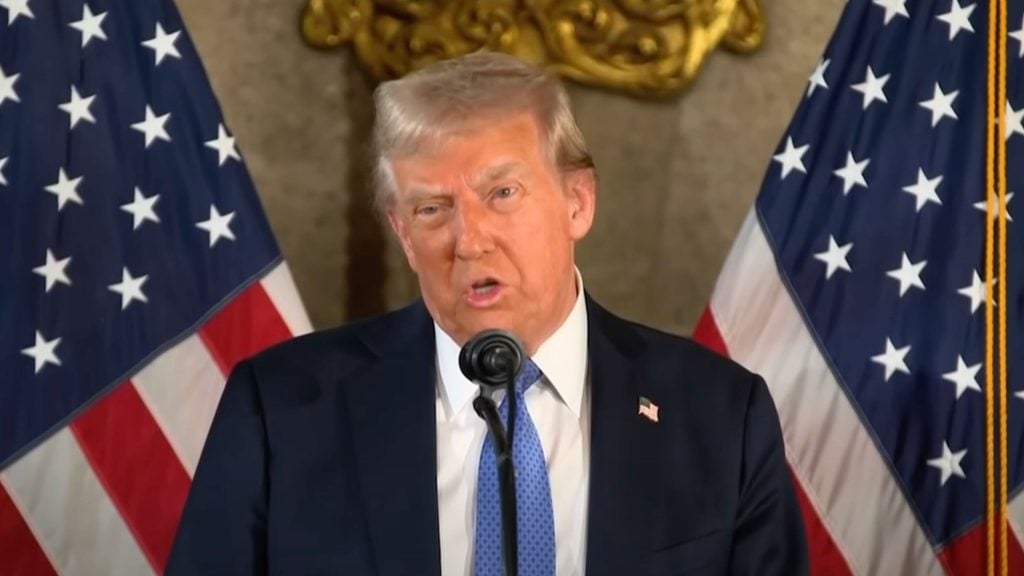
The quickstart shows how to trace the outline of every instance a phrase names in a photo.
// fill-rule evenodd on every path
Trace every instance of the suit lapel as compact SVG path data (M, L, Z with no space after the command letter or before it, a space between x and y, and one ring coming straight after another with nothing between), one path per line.
M590 483L586 564L588 576L635 573L644 555L649 514L654 505L647 500L654 494L655 434L657 424L638 416L638 401L642 384L642 368L638 359L642 351L642 344L625 323L609 314L588 298L590 380L592 389L591 412Z
M357 471L368 521L375 563L381 576L396 576L402 574L440 574L438 511L436 481L435 352L433 329L429 315L420 303L399 315L394 323L379 332L367 335L365 342L378 355L377 362L347 385L348 415L351 420Z

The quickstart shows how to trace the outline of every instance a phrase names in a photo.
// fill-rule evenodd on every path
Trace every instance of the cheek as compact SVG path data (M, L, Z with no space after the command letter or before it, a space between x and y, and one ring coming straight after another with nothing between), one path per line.
M445 275L454 256L453 244L447 240L443 232L431 230L414 232L409 237L410 265L415 261L416 272L421 275L426 275L432 277Z
M564 200L560 196L557 200L552 200L550 205L546 209L541 222L537 223L538 229L543 231L543 235L551 250L555 250L572 242L572 220L570 216L570 210Z
M511 252L516 255L517 265L524 277L534 276L531 280L542 283L557 268L564 266L566 259L571 258L568 248L571 244L569 225L564 211L556 212L552 211L514 226L515 234L511 236Z

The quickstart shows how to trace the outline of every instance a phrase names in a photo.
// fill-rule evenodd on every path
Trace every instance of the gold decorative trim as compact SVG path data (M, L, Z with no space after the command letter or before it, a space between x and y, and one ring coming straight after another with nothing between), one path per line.
M359 61L378 81L395 78L433 62L482 49L508 52L533 63L548 66L563 76L585 84L621 90L640 97L662 97L677 94L694 80L707 57L719 44L729 51L745 54L757 50L763 42L765 23L759 0L327 0L308 0L301 20L302 37L317 48L334 48L353 43Z

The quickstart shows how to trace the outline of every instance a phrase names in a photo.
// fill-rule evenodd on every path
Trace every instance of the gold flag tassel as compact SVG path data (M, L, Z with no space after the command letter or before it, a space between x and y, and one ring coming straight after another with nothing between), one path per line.
M986 337L985 346L986 388L985 392L986 492L986 573L991 576L1008 574L1007 535L1007 339L1006 306L996 307L994 284L998 287L999 301L1006 303L1007 265L1007 214L1005 208L1007 200L1005 138L1006 66L1007 0L995 0L989 3L987 67L988 76L987 91L989 111L986 129L986 196L988 217L986 221ZM994 364L998 356L998 380ZM998 451L998 480L997 476L997 447ZM998 418L998 437L995 431Z
M996 185L998 192L998 201L995 208L999 223L997 252L999 261L997 287L999 304L997 314L999 330L999 377L997 381L999 400L999 428L998 441L999 447L998 538L1000 575L1008 575L1008 520L1007 516L1008 502L1008 437L1007 426L1008 414L1007 393L1008 389L1007 292L1007 252L1008 248L1007 229L1007 201L1006 139L1007 65L1007 0L997 0L999 15L996 28L997 40L997 99L996 103L997 119L996 157L999 161L996 176ZM989 200L989 210L993 209Z

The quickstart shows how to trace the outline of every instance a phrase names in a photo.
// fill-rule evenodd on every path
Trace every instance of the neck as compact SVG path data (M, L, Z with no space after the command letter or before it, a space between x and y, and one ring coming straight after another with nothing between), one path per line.
M523 342L528 356L534 356L541 345L551 337L564 323L572 311L574 307L579 294L580 287L576 276L575 267L570 270L571 278L571 288L565 290L558 312L554 316L558 320L549 325L543 333L532 339L528 339Z

